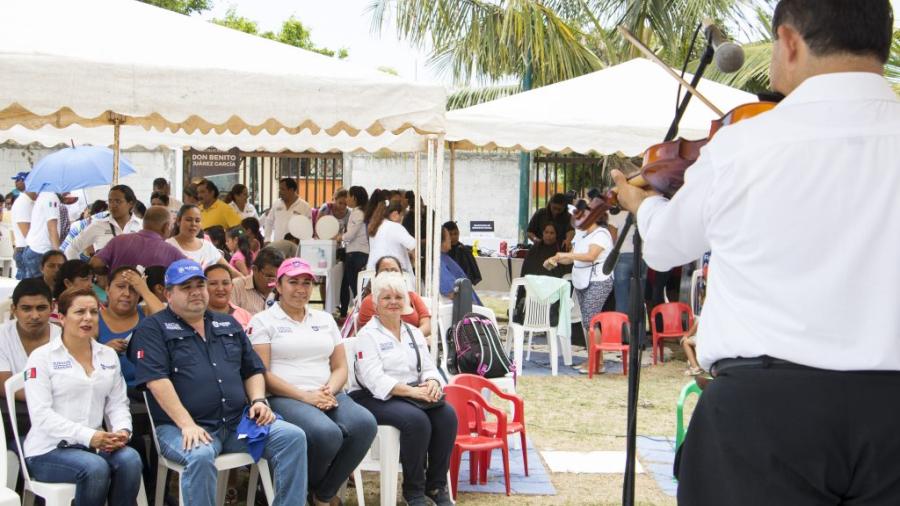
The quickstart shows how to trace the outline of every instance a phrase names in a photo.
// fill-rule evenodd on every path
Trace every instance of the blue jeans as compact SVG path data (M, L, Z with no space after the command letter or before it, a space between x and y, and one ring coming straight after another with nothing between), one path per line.
M214 463L216 456L225 453L241 453L247 451L246 441L237 439L234 427L224 427L210 433L214 442L186 451L182 449L182 432L176 425L164 424L156 428L162 456L185 466L179 482L185 503L192 506L215 506L215 499L217 472ZM307 478L306 437L301 429L282 420L277 420L272 424L263 454L269 463L273 476L275 495L273 506L305 504L307 491Z
M112 453L101 452L97 453L81 449L71 448L58 448L42 455L25 458L31 477L39 481L55 483L72 483L76 484L75 506L91 506L102 505L108 501L109 506L134 506L140 489L142 465L139 455L133 448L127 446Z
M614 285L615 307L616 311L628 314L630 311L630 286L633 269L634 253L621 253L617 263L614 269ZM641 279L643 283L646 278L646 264L642 264L642 268Z
M294 399L283 397L271 397L270 402L273 409L287 421L299 427L305 432L308 446L307 461L313 464L308 469L310 487L319 501L328 502L336 495L342 484L352 473L365 456L371 445L377 432L377 422L371 413L357 404L345 392L335 395L339 406L329 411L323 411L312 405Z
M15 279L20 280L25 279L24 275L25 273L25 267L23 257L25 248L15 248L13 257L16 268L16 274Z
M41 262L43 255L42 253L38 253L27 247L26 247L22 254L22 279L31 278L41 276Z

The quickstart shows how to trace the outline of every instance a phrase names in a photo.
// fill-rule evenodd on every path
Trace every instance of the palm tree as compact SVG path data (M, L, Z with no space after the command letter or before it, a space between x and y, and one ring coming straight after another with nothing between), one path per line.
M518 81L530 77L531 85L536 87L579 76L603 67L602 62L586 44L588 37L580 28L592 16L584 0L373 0L369 8L373 18L373 30L380 31L390 16L397 26L398 36L420 47L431 46L430 63L462 84L473 81L494 82L512 79Z

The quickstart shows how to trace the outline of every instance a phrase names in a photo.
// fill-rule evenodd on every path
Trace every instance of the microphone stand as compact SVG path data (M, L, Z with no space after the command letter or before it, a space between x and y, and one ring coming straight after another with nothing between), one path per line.
M633 237L633 266L630 283L630 304L629 363L627 409L626 460L622 500L623 506L633 506L635 497L636 446L637 428L637 408L642 358L642 346L645 336L645 322L646 314L643 293L643 286L641 273L643 264L642 251L642 239L637 229ZM603 270L604 274L609 274L615 266L624 240L635 220L634 215L629 213L613 251L604 263ZM681 100L666 136L664 142L672 141L677 134L680 122L694 94L689 91ZM691 82L691 89L695 89L707 67L713 60L715 52L712 42L708 40L707 48L704 52Z

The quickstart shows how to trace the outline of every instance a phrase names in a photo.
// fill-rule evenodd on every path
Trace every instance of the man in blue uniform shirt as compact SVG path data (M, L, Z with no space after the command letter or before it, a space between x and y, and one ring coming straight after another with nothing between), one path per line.
M275 489L274 506L305 503L307 494L306 439L304 432L294 425L276 419L265 398L264 367L241 327L230 315L209 312L206 279L199 264L187 259L173 262L165 274L167 309L143 320L135 330L127 353L136 366L136 383L152 392L149 401L151 414L157 425L157 434L163 456L185 466L181 479L181 489L186 505L215 506L217 472L213 461L221 453L247 452L246 442L237 438L236 429L249 399L249 416L262 425L272 424L263 454L272 467Z

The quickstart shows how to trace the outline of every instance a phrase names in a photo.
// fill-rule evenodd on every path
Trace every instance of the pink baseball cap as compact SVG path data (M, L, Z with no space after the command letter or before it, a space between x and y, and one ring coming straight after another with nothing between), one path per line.
M281 278L286 275L290 277L293 277L305 275L311 278L315 279L315 275L310 266L306 261L299 258L294 257L284 260L277 270L276 281L275 283L270 283L269 286L274 287Z

